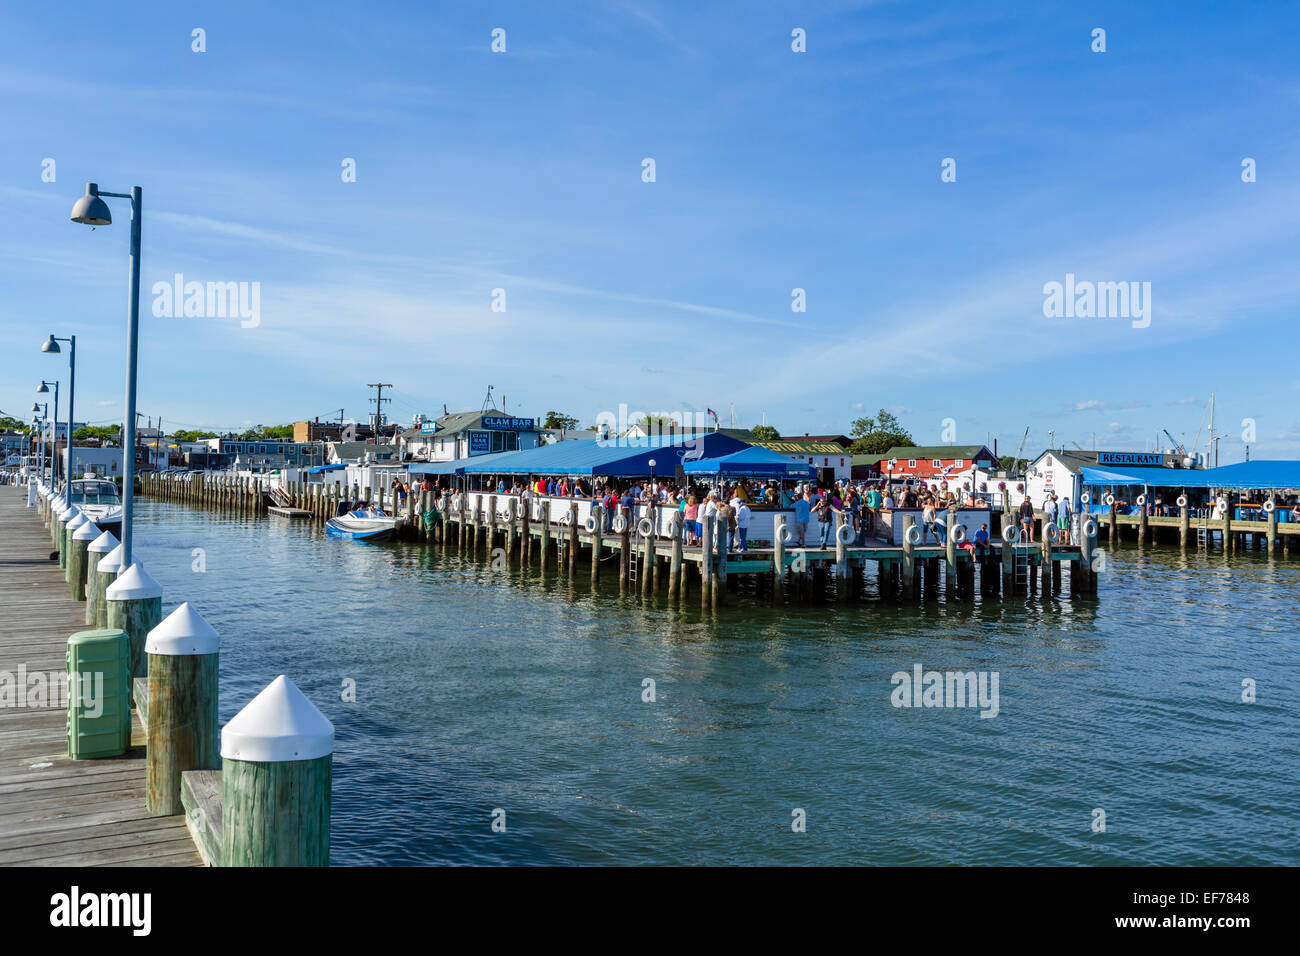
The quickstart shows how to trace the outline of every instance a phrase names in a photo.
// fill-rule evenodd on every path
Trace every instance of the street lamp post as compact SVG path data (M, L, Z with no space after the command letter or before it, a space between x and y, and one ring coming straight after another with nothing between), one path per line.
M58 343L63 340L70 343L69 357L69 367L70 371L68 413L68 460L64 476L64 491L66 495L69 490L70 475L72 460L71 450L73 446L75 385L75 335L65 338L55 336L51 333L41 348L42 352L53 354L59 354L61 349Z
M129 274L127 346L126 406L124 412L123 441L123 514L121 530L122 568L128 568L131 564L133 509L133 487L135 468L135 415L140 262L141 249L142 189L134 185L129 193L100 192L97 183L87 183L85 195L75 203L70 215L71 221L94 226L111 224L112 219L109 207L102 197L130 199L131 203L130 263Z
M37 394L48 394L50 390L49 386L54 385L54 412L51 424L53 430L50 454L51 458L50 469L50 483L52 487L57 481L58 474L55 459L57 455L57 433L59 398L59 381L48 382L43 379L37 390Z
M45 479L45 421L48 414L48 403L34 403L31 410L34 416L34 425L39 422L38 445L39 449L38 454L40 477L42 482L48 484Z

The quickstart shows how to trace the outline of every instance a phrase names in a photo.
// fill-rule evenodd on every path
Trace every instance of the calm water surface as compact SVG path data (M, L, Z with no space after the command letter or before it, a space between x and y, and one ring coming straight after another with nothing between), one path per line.
M618 596L616 577L593 596L583 567L574 587L561 574L492 570L488 562L414 544L367 545L327 539L323 530L277 519L246 518L143 499L137 503L137 553L164 588L164 612L189 599L222 634L221 715L223 723L279 673L288 674L337 727L331 860L336 864L1295 864L1300 861L1297 704L1300 699L1300 559L1123 548L1113 558L1096 600L1044 599L919 607L831 606L785 608L741 596L717 613ZM891 675L919 663L928 669L999 672L1000 714L983 720L974 709L900 709L890 705ZM1243 678L1257 681L1258 703L1240 703ZM807 811L807 833L791 832L792 809ZM1106 811L1107 833L1090 831L1094 807ZM489 829L494 807L506 810L506 833ZM657 683L657 702L640 699L647 676ZM340 699L346 678L356 680L356 703ZM194 548L203 548L206 572L194 572Z

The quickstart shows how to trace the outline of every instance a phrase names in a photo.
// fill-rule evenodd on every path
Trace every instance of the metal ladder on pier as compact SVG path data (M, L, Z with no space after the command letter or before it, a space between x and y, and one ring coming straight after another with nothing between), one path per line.
M1029 579L1030 553L1029 549L1016 547L1013 544L1013 579L1017 593L1028 593Z
M642 539L638 529L634 528L628 540L629 544L630 552L628 556L628 567L629 581L635 583L638 579L639 554L642 544Z
M1208 546L1209 537L1210 533L1209 529L1208 518L1204 510L1201 510L1198 516L1197 523L1197 536L1198 546L1203 547Z

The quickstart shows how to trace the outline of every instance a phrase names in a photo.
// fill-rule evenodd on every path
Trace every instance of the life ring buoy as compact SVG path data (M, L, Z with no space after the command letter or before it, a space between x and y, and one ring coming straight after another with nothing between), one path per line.
M558 520L559 525L567 527L572 521L572 512L565 512Z
M1104 499L1105 504L1108 506L1114 505L1116 500L1114 494L1110 493L1107 493Z
M779 535L781 542L785 545L792 545L795 539L793 532L787 522L780 526Z
M594 533L597 526L597 521L594 515L589 514L584 523L585 530L589 533Z
M1263 510L1267 513L1272 513L1275 509L1276 505L1272 499L1267 499L1263 504Z
M1083 529L1083 533L1086 538L1091 538L1096 537L1098 530L1097 522L1093 519L1089 518L1084 524Z
M908 526L904 534L905 541L913 545L919 545L923 539L923 535L919 526L914 524Z
M613 520L612 526L615 533L622 534L627 528L627 521L624 515L618 513Z
M1019 539L1020 535L1018 530L1013 523L1002 529L1002 535L1003 541L1009 544L1015 544Z
M643 537L650 537L654 535L655 531L655 526L653 521L648 516L644 516L639 519L636 527L639 535Z
M1043 533L1044 538L1048 541L1054 543L1059 540L1060 534L1058 527L1054 524L1046 523Z
M1080 500L1082 504L1086 505L1090 502L1091 498L1090 494L1087 492L1083 492L1080 496Z
M951 532L954 542L959 545L966 541L966 535L965 526L961 525L954 525Z
M1176 500L1176 504L1181 508L1187 507L1188 503L1188 498L1184 495L1180 495Z
M1145 494L1140 494L1136 496L1135 501L1137 505L1142 506L1146 504L1146 498Z
M836 537L837 541L846 545L850 543L855 536L852 526L848 523L844 523L839 526L836 531Z

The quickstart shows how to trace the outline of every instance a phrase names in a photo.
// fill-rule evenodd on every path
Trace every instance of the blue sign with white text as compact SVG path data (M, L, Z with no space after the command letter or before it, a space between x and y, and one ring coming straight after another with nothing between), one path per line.
M483 428L495 430L514 431L535 431L535 419L503 416L484 416L481 423Z
M490 451L490 436L487 432L477 431L469 431L469 454L486 453Z

